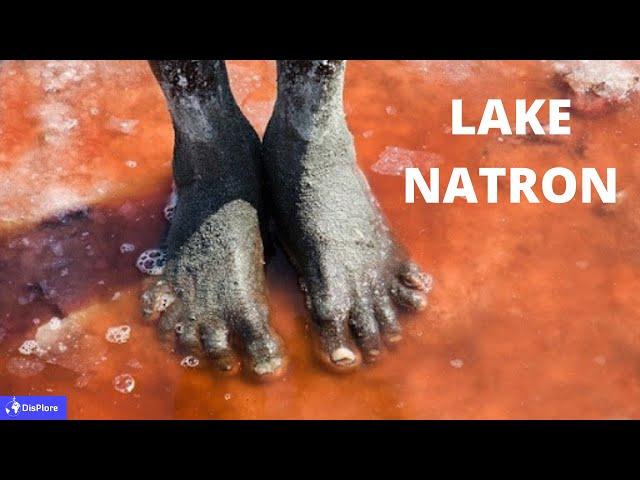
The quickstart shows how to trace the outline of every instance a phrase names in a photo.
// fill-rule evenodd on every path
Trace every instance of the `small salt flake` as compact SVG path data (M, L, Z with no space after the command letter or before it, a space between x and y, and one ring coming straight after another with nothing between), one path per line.
M118 291L114 293L111 299L113 301L114 301L118 300L121 296L121 292Z
M120 252L124 254L125 253L129 253L134 251L136 247L135 246L134 244L128 243L122 243L120 247Z
M388 115L395 115L397 112L397 110L394 106L390 105L386 107L385 110Z
M372 137L374 133L373 130L367 130L362 133L362 137L367 138L368 138Z
M125 162L125 164L127 167L132 169L137 167L137 162L133 160L129 160Z
M105 337L108 342L118 344L124 344L129 340L131 331L131 327L127 325L121 325L119 326L109 327L106 332Z
M90 375L86 374L81 374L80 376L75 379L74 386L77 388L83 388L87 386L90 380Z
M589 262L584 260L580 260L576 262L576 266L580 269L584 270L588 268L589 266Z
M108 122L107 127L109 129L127 135L132 134L139 122L138 120L128 119L121 119L113 118Z
M454 359L450 361L450 365L454 368L456 368L458 369L463 367L464 363L465 362L461 359Z
M599 366L603 366L606 364L606 360L605 356L601 355L598 355L593 359L595 363L599 365Z
M230 393L226 393L224 396L224 399L228 401L229 400L233 397L232 396Z

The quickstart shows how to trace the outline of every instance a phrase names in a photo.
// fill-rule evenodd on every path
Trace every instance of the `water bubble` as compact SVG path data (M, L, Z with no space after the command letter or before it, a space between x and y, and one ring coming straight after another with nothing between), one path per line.
M127 135L132 134L139 122L139 120L131 119L125 119L111 118L107 124L107 129L114 131Z
M224 395L224 399L228 401L228 399L229 401L232 397L231 393L227 393Z
M161 249L148 249L141 254L136 263L137 268L143 273L150 275L160 275L163 273L166 262L166 251Z
M181 366L187 368L194 368L198 366L200 362L198 358L195 357L190 355L183 358L180 363Z
M119 392L126 394L130 393L134 390L135 386L135 379L129 374L120 374L114 378L113 383L114 389Z
M127 167L132 169L137 167L137 162L134 160L129 160L125 162L125 164Z
M120 252L124 254L125 253L129 253L134 251L136 247L135 246L134 244L128 243L122 243L120 247Z
M130 337L131 327L127 325L121 325L119 326L109 327L106 332L105 337L107 341L111 343L122 344L127 342Z

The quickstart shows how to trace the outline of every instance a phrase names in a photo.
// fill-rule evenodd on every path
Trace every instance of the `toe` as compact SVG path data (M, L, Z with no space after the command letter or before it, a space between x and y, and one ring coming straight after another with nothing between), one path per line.
M419 311L424 309L427 305L427 301L426 294L422 291L417 290L403 285L400 281L394 280L389 290L392 297L398 305L411 310Z
M176 328L176 325L181 324L183 316L184 310L181 302L178 300L169 306L161 315L157 325L157 331L161 338L166 339L173 334Z
M381 343L379 330L372 307L368 302L362 301L357 304L352 313L349 323L356 341L366 361L375 361L379 356L381 352Z
M409 288L427 293L431 290L433 281L431 275L424 273L416 263L409 261L402 265L398 274L398 277L403 285Z
M284 370L285 363L280 341L269 325L268 318L268 309L255 308L244 312L239 317L237 324L237 332L243 343L251 371L259 377L265 379L279 376Z
M201 347L199 334L198 333L195 318L188 318L184 321L178 324L176 330L176 335L178 347L185 353L196 353Z
M247 344L246 348L253 372L260 377L266 378L279 376L279 374L283 372L285 364L280 342L275 334L269 330L265 330L255 339Z
M355 351L350 347L347 323L348 314L348 310L342 307L338 307L328 299L322 298L313 302L311 312L313 321L318 330L321 353L321 357L327 364L340 370L348 370L358 365L358 357Z
M229 341L229 332L225 324L212 322L202 327L200 333L202 345L205 352L211 360L218 370L225 372L230 372L236 370L238 363Z
M389 296L385 293L378 296L376 300L375 311L376 319L380 328L383 338L389 343L393 344L399 342L402 338L402 329L397 317L397 313Z

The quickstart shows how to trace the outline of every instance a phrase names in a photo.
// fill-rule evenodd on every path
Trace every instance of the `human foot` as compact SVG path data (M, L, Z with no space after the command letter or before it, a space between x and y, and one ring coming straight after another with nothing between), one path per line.
M174 84L162 84L167 77L176 74L175 69L164 71L164 65L156 65L154 71L167 95L176 131L174 154L174 177L179 199L173 217L167 240L167 261L163 273L142 296L143 312L147 318L156 320L159 333L174 339L181 350L191 353L203 352L223 371L233 371L237 365L234 346L245 352L251 371L261 377L275 376L284 369L284 359L279 340L269 325L264 272L263 249L259 218L262 209L259 164L260 144L257 136L238 108L228 99L211 106L212 99L195 94L188 98L176 96ZM202 72L197 70L182 83L197 83Z
M352 138L347 128L342 109L342 87L343 63L328 61L279 63L279 82L278 101L263 142L265 167L280 235L287 250L301 277L301 285L314 321L318 328L322 357L332 365L342 368L350 368L358 364L358 356L349 339L354 339L366 361L374 360L381 354L382 338L391 344L401 339L401 328L397 319L396 306L419 311L427 305L426 294L431 289L431 277L423 273L393 240L364 176L357 166Z

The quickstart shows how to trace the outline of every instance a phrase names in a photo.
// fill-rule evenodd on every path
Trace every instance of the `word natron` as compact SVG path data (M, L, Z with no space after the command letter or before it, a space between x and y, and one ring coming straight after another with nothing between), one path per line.
M416 189L425 203L452 203L457 199L471 203L478 203L477 192L467 168L456 167L452 169L446 188L441 197L440 180L440 172L438 168L430 168L427 182L418 168L405 168L405 203L416 203ZM486 189L486 202L491 203L506 201L510 203L519 203L523 202L541 203L539 195L534 192L538 179L535 171L528 168L513 168L478 168L478 175L481 179L482 187ZM572 170L562 167L554 167L544 172L538 189L546 201L558 204L572 202L578 191L578 180ZM580 199L582 203L591 203L595 192L601 203L616 203L616 168L606 168L606 180L602 178L596 168L585 168L580 170ZM499 198L499 182L501 177L507 178L508 169L508 182L500 182L508 185L509 192L503 194L503 198Z

